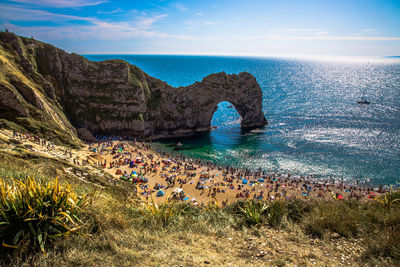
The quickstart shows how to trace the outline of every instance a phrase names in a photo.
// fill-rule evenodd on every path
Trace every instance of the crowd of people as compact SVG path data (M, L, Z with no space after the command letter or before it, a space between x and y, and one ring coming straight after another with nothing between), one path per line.
M186 198L190 197L194 202L209 202L215 200L225 203L243 199L274 200L280 198L292 199L297 198L309 199L313 198L328 199L354 199L373 198L376 190L371 187L359 185L348 185L342 180L335 180L331 179L319 180L313 176L294 176L290 173L284 174L262 170L240 169L228 166L224 167L218 166L210 162L203 162L199 160L188 159L181 155L170 155L159 150L153 150L150 146L143 143L123 141L91 143L88 149L101 158L96 164L117 177L146 177L146 179L124 179L139 186L139 194L148 199L152 197L164 199L173 194L167 194L175 188L180 188L184 190ZM164 194L156 194L162 190ZM379 191L383 191L382 186Z

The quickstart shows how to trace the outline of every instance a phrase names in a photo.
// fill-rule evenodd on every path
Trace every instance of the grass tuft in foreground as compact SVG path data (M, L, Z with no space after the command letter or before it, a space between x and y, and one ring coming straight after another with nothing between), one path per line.
M0 237L3 247L16 248L24 244L35 249L39 248L43 253L45 250L45 245L49 239L68 234L79 229L81 221L79 218L79 214L87 205L90 198L87 194L79 198L69 185L62 186L58 182L57 178L52 181L46 182L39 181L29 178L24 182L17 180L11 182L7 182L0 178Z
M382 196L377 196L375 199L375 200L383 205L387 208L390 208L395 205L399 205L400 207L400 190L395 191L391 192L387 192Z
M174 218L177 214L178 214L179 210L175 204L174 202L166 202L159 205L157 205L153 199L151 203L142 203L142 209L140 210L143 216L148 218L149 223L160 226L167 226Z
M252 224L260 224L263 220L264 214L267 210L269 206L267 203L259 201L253 200L248 200L244 202L242 206L238 206L245 219L247 223Z

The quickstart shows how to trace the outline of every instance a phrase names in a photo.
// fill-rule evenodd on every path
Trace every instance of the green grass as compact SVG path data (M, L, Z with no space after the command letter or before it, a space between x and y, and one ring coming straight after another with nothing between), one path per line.
M143 217L148 219L147 222L156 226L160 226L164 227L166 226L174 220L174 217L178 215L180 210L179 207L172 202L167 202L157 205L153 199L151 203L142 203L142 207L140 210L140 212Z
M69 234L79 229L81 221L79 215L88 203L88 199L87 195L80 197L75 194L70 185L59 185L57 178L50 182L44 182L30 178L27 179L23 182L16 180L8 182L0 177L0 237L3 241L1 246L11 248L17 248L22 245L33 248L38 248L45 253L45 246L50 239Z
M396 191L392 192L387 192L382 196L377 196L375 199L376 201L385 206L385 208L390 208L393 206L400 206L400 191Z
M247 223L256 225L261 223L263 221L264 215L263 217L264 214L267 210L269 206L267 203L259 201L253 200L248 200L243 203L243 204L239 206L240 211Z

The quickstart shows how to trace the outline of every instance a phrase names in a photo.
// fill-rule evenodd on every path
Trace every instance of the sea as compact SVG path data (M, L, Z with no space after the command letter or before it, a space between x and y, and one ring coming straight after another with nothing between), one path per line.
M269 126L249 131L242 131L240 127L241 118L230 102L220 102L210 124L217 127L210 132L191 137L157 141L155 145L163 150L193 158L210 161L223 166L231 166L256 170L256 169L307 176L312 175L318 179L327 179L344 180L351 184L392 185L399 186L400 182L400 59L387 58L356 60L342 60L295 58L199 56L145 55L84 55L91 60L97 61L119 58L137 66L152 76L165 81L169 84L176 87L189 85L210 74L223 71L229 74L244 72L248 72L255 76L262 89L263 95L263 110ZM370 104L357 104L363 96ZM178 142L183 143L178 152L174 145Z

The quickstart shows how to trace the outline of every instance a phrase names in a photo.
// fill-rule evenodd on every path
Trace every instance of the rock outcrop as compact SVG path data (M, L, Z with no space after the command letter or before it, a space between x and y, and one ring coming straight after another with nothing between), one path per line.
M220 73L209 75L201 81L186 87L175 88L162 81L148 75L138 68L122 60L110 60L99 62L92 62L79 55L71 54L48 44L31 39L17 36L11 33L1 32L0 37L0 123L5 121L39 134L61 135L60 141L72 140L76 141L78 135L76 129L82 129L79 134L91 138L90 133L101 135L124 135L148 138L156 138L190 134L209 130L212 117L221 101L230 101L242 117L242 128L267 125L262 110L262 92L255 78L249 72L231 75Z

